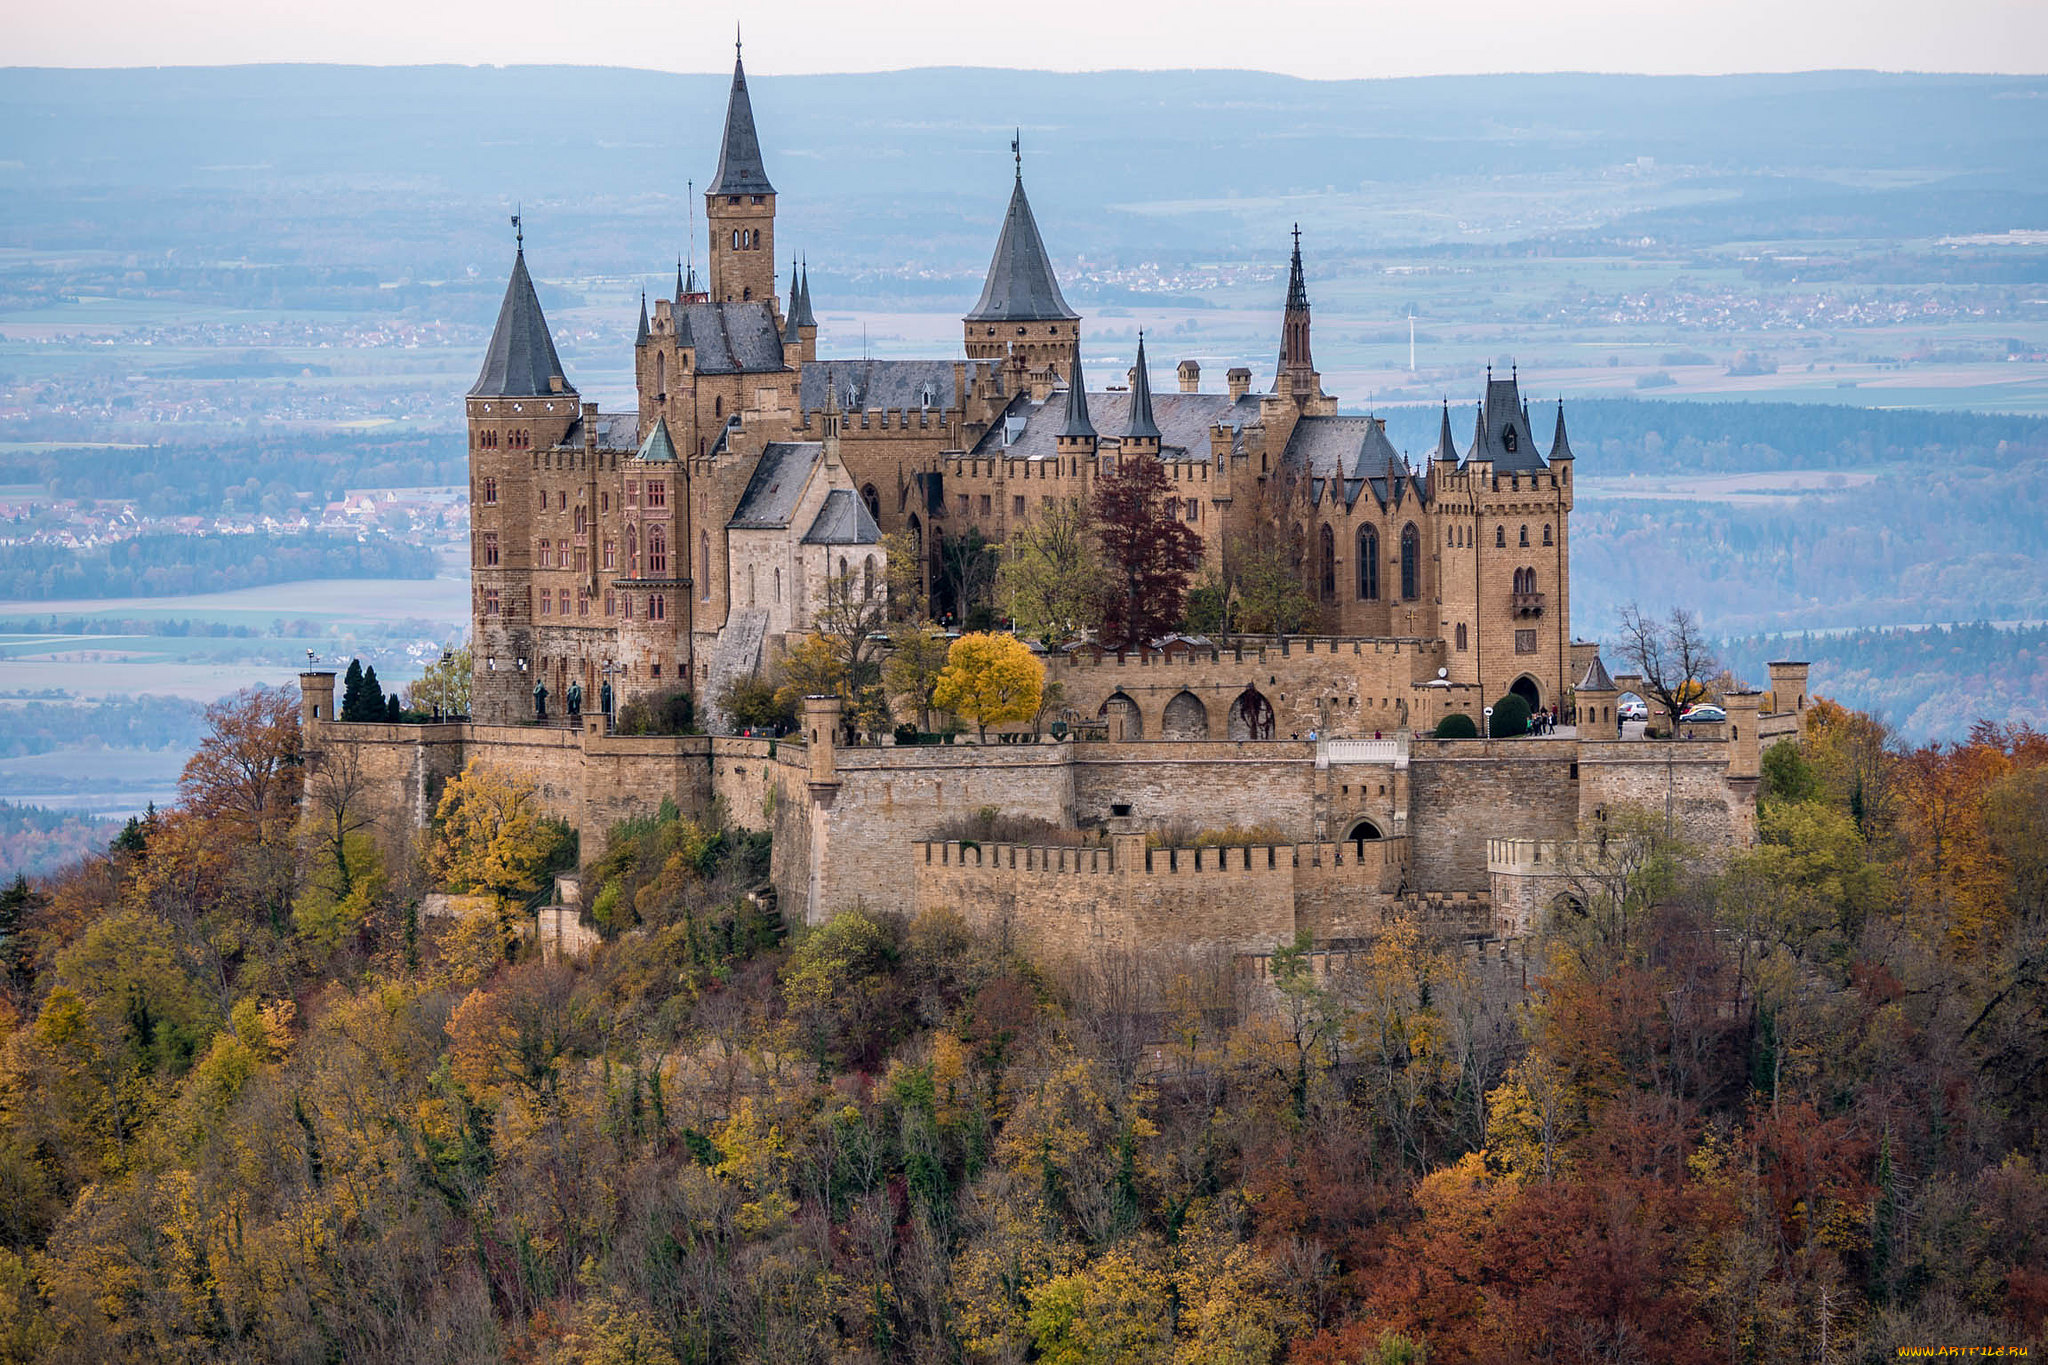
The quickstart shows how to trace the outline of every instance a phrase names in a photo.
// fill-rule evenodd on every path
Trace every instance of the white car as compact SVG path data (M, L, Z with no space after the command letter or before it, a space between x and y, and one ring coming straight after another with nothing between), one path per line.
M1701 704L1688 708L1680 717L1681 722L1713 723L1727 721L1727 714L1723 708L1709 704Z

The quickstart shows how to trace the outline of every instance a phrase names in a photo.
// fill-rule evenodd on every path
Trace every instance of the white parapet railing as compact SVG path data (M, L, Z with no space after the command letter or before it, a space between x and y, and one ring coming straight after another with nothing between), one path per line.
M1380 764L1403 770L1409 766L1410 747L1407 738L1377 739L1336 739L1324 738L1317 741L1316 766L1320 769L1335 764Z

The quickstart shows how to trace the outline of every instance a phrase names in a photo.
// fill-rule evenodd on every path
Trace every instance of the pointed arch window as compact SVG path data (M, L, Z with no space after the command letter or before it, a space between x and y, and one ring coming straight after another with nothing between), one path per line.
M1358 596L1360 600L1375 601L1380 597L1379 543L1376 527L1366 526L1360 528L1357 537L1358 575Z
M710 562L708 532L700 530L697 562L693 569L699 579L700 598L708 600L711 594Z
M1403 529L1401 540L1401 563L1402 595L1404 600L1414 600L1420 595L1420 536L1414 524L1409 522Z
M1336 592L1335 542L1332 527L1325 525L1320 528L1318 539L1319 597L1325 601L1333 600Z
M1496 527L1496 548L1506 548L1505 529L1504 525Z
M1530 543L1528 526L1525 524L1520 527L1519 538L1519 547L1528 547Z
M863 568L863 600L871 600L875 597L877 586L877 562L875 557L871 554L865 557Z
M1543 527L1542 536L1542 544L1547 547L1554 545L1553 536L1553 529L1551 524L1546 523Z
M667 384L666 379L666 359L664 354L657 354L655 369L655 384L656 396L658 400L665 400Z

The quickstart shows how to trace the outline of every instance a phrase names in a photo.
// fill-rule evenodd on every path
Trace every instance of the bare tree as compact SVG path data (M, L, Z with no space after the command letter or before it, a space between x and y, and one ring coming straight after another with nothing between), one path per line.
M325 746L309 756L306 780L307 834L330 864L336 880L337 898L346 897L352 889L352 875L346 853L349 836L371 828L375 822L372 804L376 788L363 766L358 745L343 743Z
M1683 607L1674 607L1666 620L1659 621L1631 603L1621 611L1621 650L1623 658L1642 676L1645 687L1668 717L1667 736L1675 736L1677 720L1685 707L1705 695L1705 681L1719 666L1696 615Z

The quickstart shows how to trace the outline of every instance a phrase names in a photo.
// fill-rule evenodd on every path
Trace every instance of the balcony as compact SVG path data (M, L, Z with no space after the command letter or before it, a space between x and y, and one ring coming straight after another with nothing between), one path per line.
M1516 592L1511 594L1511 605L1514 614L1519 617L1534 617L1542 615L1545 607L1545 594L1541 592Z

